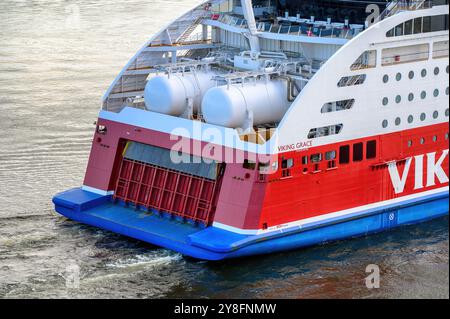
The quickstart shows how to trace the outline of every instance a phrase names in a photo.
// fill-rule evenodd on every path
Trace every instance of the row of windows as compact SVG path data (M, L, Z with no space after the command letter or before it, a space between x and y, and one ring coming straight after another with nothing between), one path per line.
M407 119L408 124L412 124L413 123L415 119L413 115L409 115ZM382 126L383 128L387 128L389 125L389 121L386 119L382 121ZM394 122L396 126L398 126L402 123L402 119L399 117L397 117ZM433 119L438 119L439 115L439 111L435 110L432 114ZM426 113L421 113L420 117L420 121L425 121L427 117ZM448 117L449 117L449 109L447 108L445 112L445 116Z
M350 163L351 159L355 162L361 162L364 158L364 142L353 144L353 149L352 156L350 155L351 147L350 145L344 145L339 148L339 164L346 164ZM337 156L337 152L335 150L322 153L316 153L309 156L302 156L302 165L307 165L311 163L315 164L320 162L324 159L327 161L335 160ZM370 141L366 142L366 153L365 155L366 159L372 159L376 158L377 150L377 143L374 139ZM283 160L282 168L289 168L293 167L293 160L292 159L288 160Z
M424 145L427 141L428 140L424 137L421 137L419 140L419 144L422 145ZM407 144L408 148L414 146L414 141L412 140L408 140ZM439 141L439 137L436 135L435 135L431 138L432 142L437 142ZM449 136L449 133L447 132L444 137L445 140L448 140Z
M407 46L393 47L382 49L382 54L381 61L383 66L393 65L397 64L420 61L424 61L430 59L430 46L427 42L422 44L410 45ZM375 68L377 65L377 50L367 50L360 55L349 68L353 71ZM432 54L432 59L437 59L444 58L449 56L449 42L448 41L438 41L433 43ZM348 81L348 76L340 81L347 79ZM338 86L346 86L341 84Z
M409 102L413 102L415 100L415 96L414 93L409 93L408 96L408 100ZM439 97L439 96L441 93L439 89L434 89L433 91L433 95L435 98ZM389 99L388 97L384 97L382 100L382 104L383 106L387 106L389 103ZM426 99L427 95L427 93L425 90L420 92L420 97L422 100ZM398 104L402 102L402 97L401 95L397 95L395 98L395 102ZM450 92L449 87L447 87L445 91L445 94L448 96Z
M416 34L449 30L449 14L444 14L446 15L441 15L421 17L409 20L405 22L398 25L386 33L386 37L392 37L408 35Z
M394 47L382 49L382 55L381 60L382 66L390 66L400 64L416 62L421 61L425 61L430 59L430 45L427 43L421 43L423 44L410 45L398 47ZM431 57L434 59L439 59L444 58L449 56L449 45L448 41L441 41L437 42L434 42L433 45Z
M428 75L427 69L422 69L420 73L421 77L424 78ZM402 73L398 72L395 77L396 81L401 81L403 77ZM414 71L410 71L408 74L408 78L411 80L415 78L415 76L416 76ZM390 79L389 75L385 74L383 77L383 83L388 83ZM434 75L436 75L436 76L440 74L440 69L439 67L435 67L433 71ZM446 69L446 73L449 74L449 66L447 65Z
M364 158L368 160L377 158L377 140L370 140L365 143L361 142L350 145L344 145L339 148L339 164L348 164L352 162L360 162L364 160ZM301 157L301 164L305 166L309 164L314 164L315 170L318 171L318 164L325 159L328 163L328 168L332 168L336 167L335 161L337 157L337 152L334 150L323 153L317 153ZM294 159L288 159L282 158L281 167L283 171L281 176L286 177L290 176L290 169L294 167ZM421 145L425 144L427 140L424 136L419 139L420 146ZM440 139L436 134L431 138L432 142L436 142ZM410 149L414 144L413 140L408 140L407 145ZM449 133L446 132L444 137L445 141L449 139ZM304 166L303 172L307 172L308 168ZM447 117L448 115L448 108L447 110Z

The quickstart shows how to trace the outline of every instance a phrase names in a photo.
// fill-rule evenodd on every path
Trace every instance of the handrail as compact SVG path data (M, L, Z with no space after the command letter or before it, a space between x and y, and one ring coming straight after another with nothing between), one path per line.
M311 26L299 25L290 25L276 24L265 22L257 22L257 30L260 32L264 32L280 34L295 35L301 35L313 37L320 37L337 38L348 39L355 36L365 28L363 26L355 28L356 27L345 27L347 26L338 27L334 25L322 25L318 23ZM241 18L222 13L218 14L216 13L208 16L207 19L220 22L228 25L240 28L246 28L247 24L246 20Z
M432 8L433 6L433 0L398 0L394 1L391 1L387 6L385 10L379 15L378 21L384 20L384 19L393 15L401 11L413 11Z

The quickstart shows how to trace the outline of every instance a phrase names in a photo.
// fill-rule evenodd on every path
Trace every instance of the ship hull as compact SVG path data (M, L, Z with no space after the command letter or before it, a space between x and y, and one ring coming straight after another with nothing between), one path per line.
M435 191L416 198L381 205L375 208L367 209L336 218L330 218L299 226L249 235L237 233L212 226L203 228L199 227L157 211L142 211L119 202L114 202L111 196L102 196L80 189L75 189L59 194L53 199L57 212L75 221L114 232L158 246L176 251L184 255L203 260L219 260L278 252L302 248L328 242L363 236L392 229L403 226L415 224L448 215L449 209L449 195L448 190Z

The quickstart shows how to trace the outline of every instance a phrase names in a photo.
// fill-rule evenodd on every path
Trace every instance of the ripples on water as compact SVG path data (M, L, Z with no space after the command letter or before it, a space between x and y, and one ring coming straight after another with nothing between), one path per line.
M198 262L165 250L107 232L68 221L54 213L50 198L56 193L81 184L90 149L90 144L102 94L128 60L152 34L196 2L191 0L170 1L164 0L82 0L78 1L34 0L1 0L0 6L0 170L0 297L12 298L25 297L76 298L87 297L148 298L183 297L314 298L425 297L448 298L448 218L375 236L292 252L216 263ZM364 286L365 268L369 264L378 264L382 271L381 290L369 291ZM66 266L80 266L81 281L79 289L67 289L65 285Z

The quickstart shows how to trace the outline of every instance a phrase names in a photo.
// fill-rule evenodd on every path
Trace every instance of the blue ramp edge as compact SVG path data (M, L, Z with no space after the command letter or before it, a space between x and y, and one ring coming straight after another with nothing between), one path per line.
M228 256L222 252L232 251L231 247L237 238L242 240L242 236L230 232L217 229L218 233L210 232L211 227L206 229L172 218L168 215L138 210L118 204L113 203L111 196L103 196L77 188L56 195L53 200L57 212L75 221L98 227L159 246L177 251L186 255L201 259L216 260L222 259ZM201 240L209 241L209 245L203 247L191 244L191 235ZM216 248L216 243L221 246ZM194 236L198 233L199 237Z

